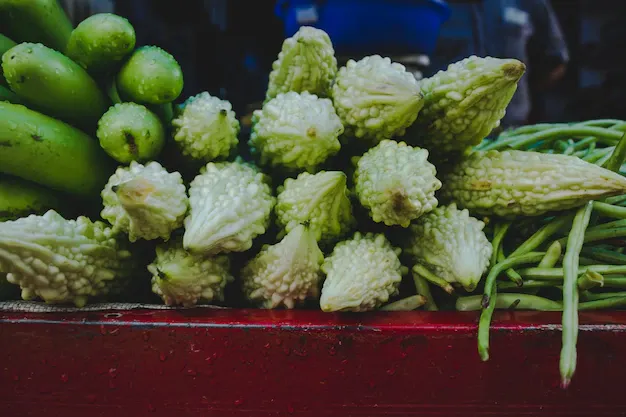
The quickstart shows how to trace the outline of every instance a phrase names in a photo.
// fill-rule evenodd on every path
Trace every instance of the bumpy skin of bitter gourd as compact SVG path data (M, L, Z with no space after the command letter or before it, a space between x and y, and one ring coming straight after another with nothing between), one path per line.
M422 94L415 76L408 72L404 66L398 63L394 63L388 58L384 58L378 55L374 55L363 58L359 61L349 60L346 65L340 69L332 89L332 96L335 109L346 129L346 134L376 143L384 139L403 136L406 130L416 119L424 104Z
M337 244L333 250L332 254L326 258L322 266L322 271L328 275L324 282L320 302L320 307L324 312L341 311L348 311L361 312L375 309L386 303L390 297L398 293L398 288L403 274L407 273L407 268L402 266L398 257L402 250L394 248L383 234L362 234L357 232L352 238Z
M224 162L208 163L190 184L189 192L190 202L190 211L185 221L185 231L183 241L184 248L198 254L212 255L223 252L242 252L251 248L254 238L264 233L269 225L271 212L276 200L272 193L267 176L252 166L238 160L234 162Z
M244 267L241 274L245 296L252 302L260 305L264 308L276 308L282 305L290 309L310 298L315 299L319 296L320 289L319 285L322 276L321 265L324 260L324 256L318 246L314 231L303 225L299 225L294 228L277 244L264 247L259 254Z
M337 73L337 64L332 43L327 33L322 30L306 26L302 26L294 35L283 42L282 49L273 65L266 94L266 100L270 100L279 94L291 91L300 92L306 91L321 97L325 97L329 94L331 85Z
M410 228L410 238L405 252L413 257L416 262L425 267L434 274L450 283L459 283L468 291L473 291L489 266L490 259L492 252L492 246L483 231L485 223L470 216L468 210L459 210L454 203L447 206L441 206L419 218Z
M565 210L582 205L588 201L614 195L624 194L626 190L626 177L585 161L573 156L513 150L500 152L493 150L473 153L456 166L443 180L443 185L439 200L456 202L460 208L467 208L474 215L493 215L505 217L520 216L536 216L551 211Z
M207 92L203 92L195 96L188 98L181 107L178 115L171 121L174 129L173 137L177 145L184 155L198 161L209 162L220 159L226 159L237 145L240 126L230 102L212 96Z
M346 175L340 171L323 171L316 174L302 173L296 178L286 179L284 185L278 188L277 203L275 209L277 223L282 229L281 236L292 230L300 224L308 223L317 240L325 244L335 241L345 236L355 226L356 221L352 213L352 206L348 193Z
M402 142L397 142L390 140L383 140L375 147L366 152L358 161L354 176L355 190L361 204L369 210L372 218L375 222L381 222L388 226L397 225L408 227L411 221L434 209L438 203L434 193L442 187L441 181L436 178L436 168L428 160L428 150L409 146Z
M434 158L442 158L449 154L459 154L481 142L493 129L499 126L500 120L504 117L506 108L516 91L518 82L525 72L525 65L518 60L471 56L448 66L445 71L440 71L432 77L423 79L419 83L424 99L424 105L417 119L407 133L407 142L429 149Z
M181 176L178 172L170 173L157 162L153 161L145 165L134 162L128 167L119 167L101 193L104 206L101 216L112 224L115 231L121 231L128 234L130 242L134 242L139 239L152 240L159 238L167 241L173 231L183 226L183 222L189 206L186 189Z
M80 217L75 220L67 220L51 209L42 216L33 215L15 220L0 223L0 273L7 273L7 280L22 287L22 299L31 300L38 297L49 303L72 303L80 307L85 305L89 298L105 296L118 289L134 275L135 270L131 255L125 248L123 239L118 239L115 233L101 221L94 222L85 217Z
M253 115L253 128L249 143L253 154L258 154L261 165L267 165L284 167L288 170L302 170L313 171L331 156L336 154L340 148L339 136L343 133L344 128L333 107L330 99L323 99L307 92L300 93L290 92L280 95L266 103L261 110L255 111Z
M199 303L210 303L224 300L224 292L226 285L234 281L234 277L230 274L230 259L225 255L219 255L212 257L191 254L183 249L181 239L174 239L166 244L157 245L155 259L147 268L152 274L152 291L163 299L165 304L171 306L181 305L185 307L191 307Z

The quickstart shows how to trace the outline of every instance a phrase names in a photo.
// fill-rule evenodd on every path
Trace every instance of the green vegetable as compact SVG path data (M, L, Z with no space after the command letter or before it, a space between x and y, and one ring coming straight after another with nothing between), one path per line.
M63 53L74 27L57 0L0 0L0 26L2 32L17 42L32 42L41 43L59 52Z
M517 215L537 216L550 211L571 209L591 200L626 193L626 178L620 175L582 160L574 156L510 150L512 151L479 151L472 154L455 167L443 182L440 198L455 201L460 207L469 209L473 214L495 215L508 217Z
M376 146L365 153L358 161L354 177L355 191L362 205L369 210L372 218L377 223L381 222L388 226L399 225L406 228L414 220L436 208L438 203L434 193L441 188L442 184L436 177L436 167L428 162L429 151L423 149L410 147L403 142L397 142L390 140L383 140Z
M476 287L482 276L489 268L490 260L493 249L483 230L485 223L470 216L468 210L459 210L454 203L448 206L442 206L419 218L410 228L410 238L405 252L413 257L415 262L427 268L437 276L442 278L449 283L459 283L468 291L473 291Z
M264 308L276 308L282 305L290 309L310 298L315 299L319 298L321 275L321 266L325 257L318 247L314 231L302 225L297 225L278 243L271 246L265 246L258 255L243 268L241 273L244 293L247 299L260 305Z
M272 70L269 76L269 83L266 95L266 100L270 100L282 93L292 91L300 93L306 91L321 97L326 97L330 92L330 88L337 72L337 64L332 43L327 33L322 30L306 26L302 26L292 37L285 39L277 59L272 66Z
M338 243L333 250L332 254L326 258L322 266L322 270L327 276L324 282L320 302L320 307L324 312L341 311L351 311L360 312L376 309L388 302L389 298L397 294L402 275L408 272L407 268L402 266L398 257L402 250L392 247L385 235L368 233L364 235L357 232L351 239Z
M426 304L428 299L420 295L413 295L399 300L392 303L387 304L380 308L381 311L411 311L416 309Z
M114 170L114 166L95 140L78 130L62 122L19 105L0 102L0 171L58 190L83 196L94 196L99 194L108 178Z
M120 167L111 178L101 194L104 202L102 217L111 223L114 231L121 231L129 234L129 239L132 243L139 239L151 240L161 238L167 241L174 230L183 226L183 221L189 206L185 185L179 172L169 173L157 162L152 161L144 166L133 161L128 168Z
M313 171L331 156L336 154L340 148L339 136L343 133L344 129L329 99L322 99L307 92L300 93L289 92L279 95L265 104L261 110L256 110L253 115L253 127L249 143L252 149L252 154L259 154L261 165L281 166L293 170L302 170Z
M424 98L424 104L420 115L410 130L411 141L430 150L434 157L457 152L463 152L468 148L478 144L495 128L499 126L500 120L505 114L506 108L517 88L517 84L525 71L525 65L521 62L513 59L483 58L473 56L452 64L444 71L440 71L432 77L421 80L419 84Z
M578 301L579 297L577 284L578 278L579 257L583 244L585 230L589 223L594 203L590 202L577 211L573 221L573 225L569 236L563 262L564 280L563 287L562 348L560 356L560 371L562 379L562 384L565 388L568 386L575 372L577 355L576 348L578 333Z
M113 158L120 163L127 164L132 161L145 162L156 158L161 152L165 145L165 129L159 118L144 106L136 103L120 103L113 106L99 119L97 134L101 147Z
M0 33L0 63L3 54L10 49L17 45L16 43L10 39ZM1 70L0 73L0 101L4 100L2 89L2 86L8 85Z
M179 64L171 54L156 46L143 46L136 49L130 57L123 65L117 76L117 88L121 97L127 101L132 101L143 104L161 104L171 102L177 99L183 90L183 75Z
M181 107L178 116L171 121L174 129L174 139L184 155L200 161L209 162L219 159L225 159L229 157L232 151L237 146L240 126L230 102L212 96L207 92L203 92L186 100Z
M7 88L1 85L0 86L0 102L5 101L15 104L23 104L22 100L13 92Z
M181 305L185 307L191 307L199 303L210 303L224 300L224 292L226 285L234 281L234 277L230 274L230 259L225 255L220 255L213 257L206 257L192 254L184 250L180 239L174 239L166 244L158 245L156 249L156 259L148 266L148 270L153 274L152 281L152 291L163 299L165 304L171 306Z
M164 124L169 127L173 120L175 116L174 110L174 106L170 101L169 103L150 105L151 104L146 105L147 108L158 116Z
M0 222L10 220L12 220L32 214L42 214L51 209L58 210L63 204L63 199L61 195L39 185L34 183L10 176L0 175Z
M93 75L100 75L113 69L128 55L134 50L136 41L135 30L128 20L120 16L109 13L99 13L91 16L82 21L72 32L65 50L65 54Z
M394 63L388 58L384 58L378 55L372 55L364 58L357 62L349 60L346 65L340 69L332 89L333 102L338 114L346 129L347 134L375 142L405 135L405 131L416 119L424 104L422 94L416 78L399 63Z
M11 89L27 103L47 114L83 128L89 129L93 127L108 107L108 100L96 83L83 68L59 52L53 50L41 44L22 43L7 51L2 57L2 68L7 81Z
M73 303L78 307L84 306L89 298L107 296L123 282L128 281L133 275L133 264L130 253L115 238L111 229L101 222L93 222L84 216L74 220L67 220L52 210L41 216L33 215L13 221L0 223L0 272L7 273L7 280L22 287L22 299L31 300L39 297L47 303Z
M352 212L352 206L346 185L347 177L342 171L323 171L316 174L302 173L295 179L286 179L284 185L278 188L278 195L275 209L277 225L282 229L281 236L292 230L300 224L308 223L317 240L324 244L331 243L345 236L357 224Z
M208 255L223 252L241 252L250 249L254 238L264 233L269 225L270 215L276 200L272 195L268 177L253 167L238 160L233 162L208 163L190 184L189 192L190 202L190 212L185 221L185 230L183 244L186 249L195 253Z

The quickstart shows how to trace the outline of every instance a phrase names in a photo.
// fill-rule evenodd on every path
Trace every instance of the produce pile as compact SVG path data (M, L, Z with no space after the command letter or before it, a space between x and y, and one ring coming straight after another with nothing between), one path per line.
M143 300L145 289L167 305L186 307L202 304L272 308L318 308L326 312L428 309L481 310L478 343L481 359L488 360L489 324L495 308L563 311L562 378L566 386L575 372L578 310L626 306L626 256L623 252L626 233L626 121L596 120L574 123L526 126L494 134L526 68L519 60L472 56L420 81L392 60L374 54L338 67L330 37L321 30L305 26L285 42L274 64L262 109L255 110L248 138L229 102L204 92L182 99L183 74L173 55L155 46L136 46L134 29L126 19L112 14L96 14L73 28L56 1L0 0L2 75L0 79L0 275L0 295L19 287L22 299L81 306L91 301Z

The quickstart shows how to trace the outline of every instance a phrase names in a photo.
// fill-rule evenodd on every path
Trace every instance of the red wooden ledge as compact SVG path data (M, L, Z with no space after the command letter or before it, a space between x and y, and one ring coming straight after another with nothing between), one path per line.
M495 315L491 340L491 360L483 364L476 355L476 313L421 312L356 314L328 314L312 311L219 310L196 309L179 311L122 311L98 313L34 314L0 312L0 417L193 416L305 416L309 417L422 416L626 416L626 395L623 382L626 363L626 312L581 312L577 372L569 390L559 389L560 313L519 312Z

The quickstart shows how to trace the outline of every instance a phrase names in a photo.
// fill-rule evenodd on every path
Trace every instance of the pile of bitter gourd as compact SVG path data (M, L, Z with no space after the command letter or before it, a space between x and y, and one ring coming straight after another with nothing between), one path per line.
M488 330L495 308L563 310L563 343L561 369L565 386L572 377L576 361L577 314L580 309L626 306L626 296L618 291L626 281L623 242L626 218L624 165L626 121L603 120L569 124L524 126L492 138L526 68L516 59L471 56L419 81L400 64L377 54L352 60L339 68L330 36L317 28L304 27L285 41L269 76L265 100L253 115L250 133L244 132L230 102L203 91L179 101L184 76L174 57L156 46L135 47L135 31L127 20L111 14L94 15L73 28L55 0L28 1L0 0L0 41L2 68L0 103L0 285L20 289L22 299L80 306L96 301L155 301L185 307L206 304L268 308L318 308L325 312L430 309L482 310L479 331L479 349L482 359L488 358Z

